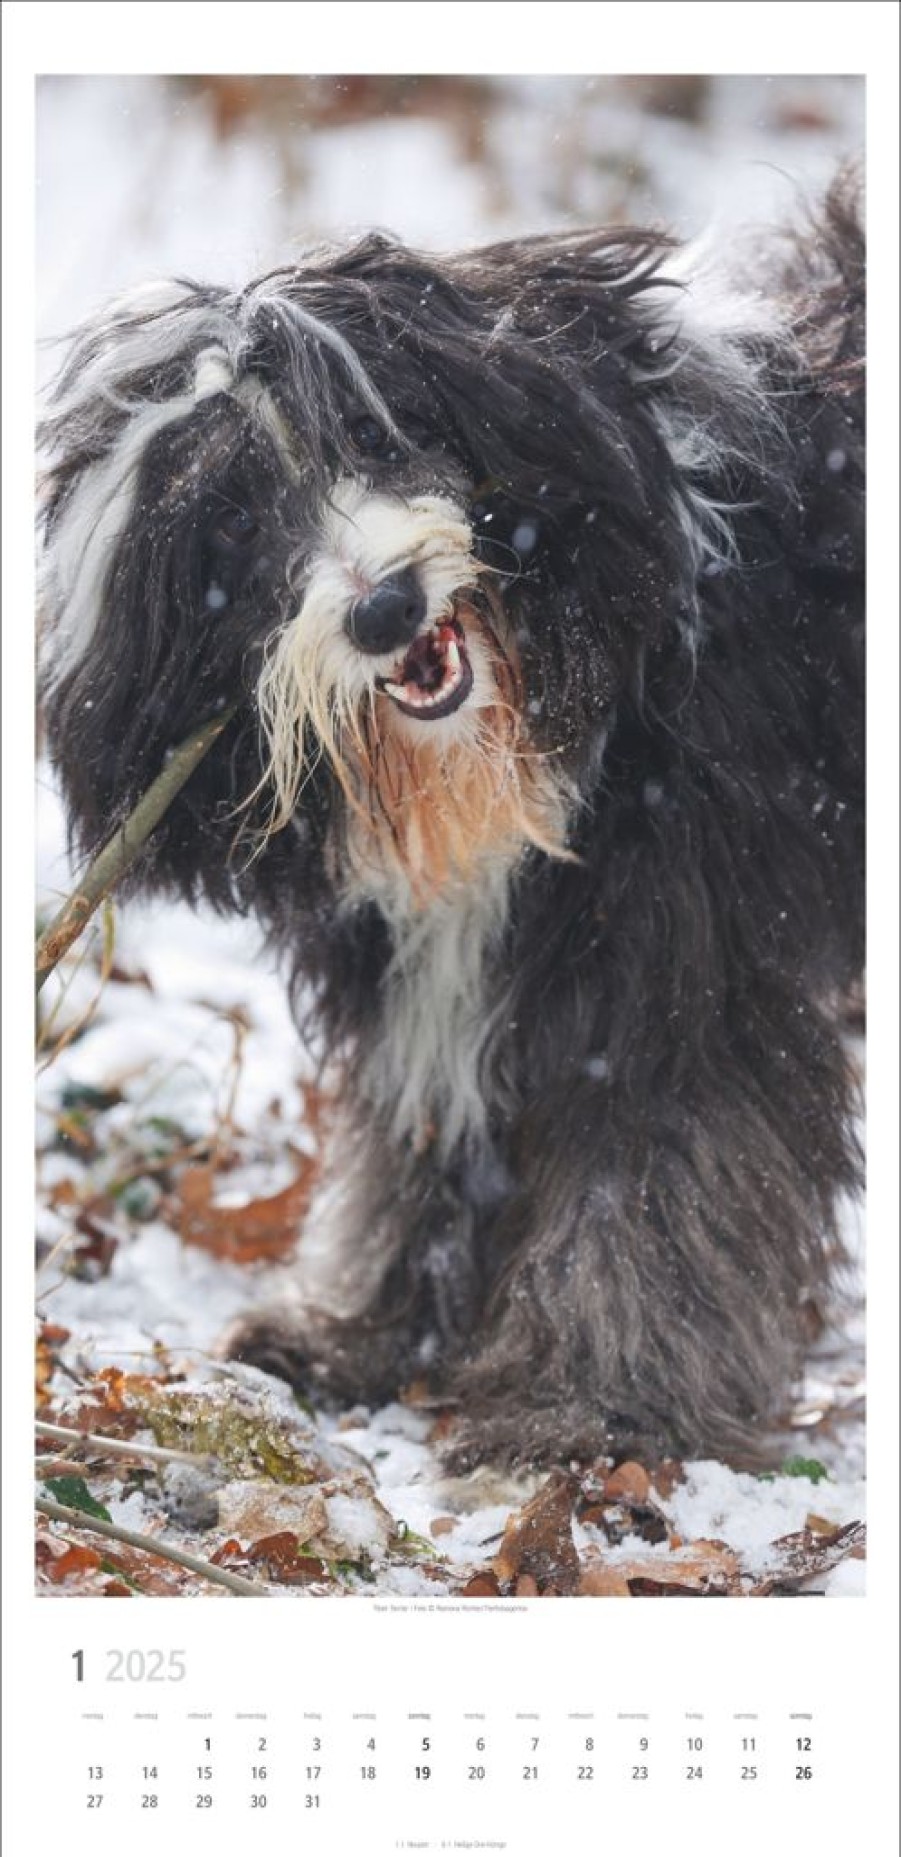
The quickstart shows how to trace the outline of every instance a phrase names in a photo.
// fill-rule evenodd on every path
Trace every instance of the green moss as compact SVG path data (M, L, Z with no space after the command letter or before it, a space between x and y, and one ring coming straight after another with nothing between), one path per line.
M778 1472L765 1472L758 1475L757 1481L774 1482L777 1475L807 1479L815 1485L824 1480L829 1480L828 1470L819 1460L793 1456L783 1461Z
M395 1532L389 1543L390 1551L414 1558L427 1558L431 1560L439 1560L443 1558L432 1542L413 1532L403 1520L398 1520L395 1527Z
M823 1480L829 1480L828 1470L819 1460L805 1458L801 1456L794 1456L785 1460L781 1466L781 1474L786 1476L806 1479L816 1484Z
M130 1393L128 1402L139 1410L159 1445L215 1457L234 1478L251 1478L263 1474L276 1483L298 1485L319 1480L323 1467L305 1452L286 1424L266 1411L247 1412L239 1403L214 1400L202 1393L162 1387L159 1391Z

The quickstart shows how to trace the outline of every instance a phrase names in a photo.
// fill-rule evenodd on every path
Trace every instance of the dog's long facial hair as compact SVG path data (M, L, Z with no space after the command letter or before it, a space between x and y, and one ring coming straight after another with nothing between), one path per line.
M258 915L290 963L297 1014L341 1089L327 1177L277 1305L245 1325L242 1353L330 1397L381 1400L423 1375L457 1409L456 1462L487 1456L533 1462L623 1448L758 1454L788 1395L807 1324L841 1261L834 1206L856 1177L852 1095L833 1008L860 964L860 243L847 198L836 193L822 222L773 257L766 277L725 287L654 235L589 233L524 241L437 261L376 236L270 275L238 295L181 282L135 296L100 316L76 339L44 427L48 729L80 851L94 850L198 720L238 700L238 713L158 830L136 884Z

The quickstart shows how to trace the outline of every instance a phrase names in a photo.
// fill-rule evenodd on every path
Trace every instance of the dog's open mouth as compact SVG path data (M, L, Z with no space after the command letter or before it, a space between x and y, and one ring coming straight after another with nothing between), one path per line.
M434 721L450 716L465 702L473 687L473 670L466 647L464 628L455 616L441 620L426 632L417 636L391 677L377 679L377 687L392 700L404 714L423 721Z

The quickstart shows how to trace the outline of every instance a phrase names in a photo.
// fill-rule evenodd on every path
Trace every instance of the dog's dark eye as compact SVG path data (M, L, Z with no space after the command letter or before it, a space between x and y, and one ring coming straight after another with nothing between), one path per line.
M391 455L392 444L391 437L378 420L371 416L367 415L357 419L350 427L350 435L358 450L367 455L385 457Z
M211 531L213 539L234 546L246 546L254 540L259 532L259 522L244 509L235 506L225 510L214 519Z

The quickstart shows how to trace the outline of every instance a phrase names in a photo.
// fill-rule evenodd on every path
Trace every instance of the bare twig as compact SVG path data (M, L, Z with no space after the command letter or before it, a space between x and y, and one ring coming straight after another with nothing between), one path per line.
M129 817L102 849L60 911L38 939L36 957L36 983L38 992L98 907L131 866L142 847L175 798L234 715L237 705L232 705L215 718L206 721L171 753L162 771L141 798Z
M51 1520L61 1522L74 1529L96 1534L120 1542L179 1565L212 1583L217 1584L240 1596L267 1596L265 1588L149 1535L139 1533L88 1515L76 1509L45 1498L35 1498L36 1511Z
M210 1466L214 1459L204 1455L150 1444L139 1444L129 1440L121 1440L90 1432L84 1433L74 1428L35 1420L36 1435L71 1445L84 1445L101 1449L106 1455L145 1459L159 1463L177 1462L188 1463L200 1469Z
M215 1137L215 1158L219 1158L226 1147L235 1139L235 1111L243 1067L247 1025L237 1010L224 1015L231 1022L233 1038L233 1048L229 1066L228 1081L228 1093L225 1105L219 1116Z
M96 1011L113 967L116 935L115 914L111 899L103 898L103 940L98 983L95 993L87 1005L62 1032L56 1043L39 1068L38 1075L55 1063L65 1048L84 1032ZM42 1051L48 1043L63 995L40 1030L38 1041L38 1052ZM77 965L80 972L80 961Z
M61 976L56 998L46 1017L40 1025L37 1046L39 1052L44 1049L52 1035L54 1027L88 957L89 950L86 945L82 949L78 960L74 961L65 977Z

